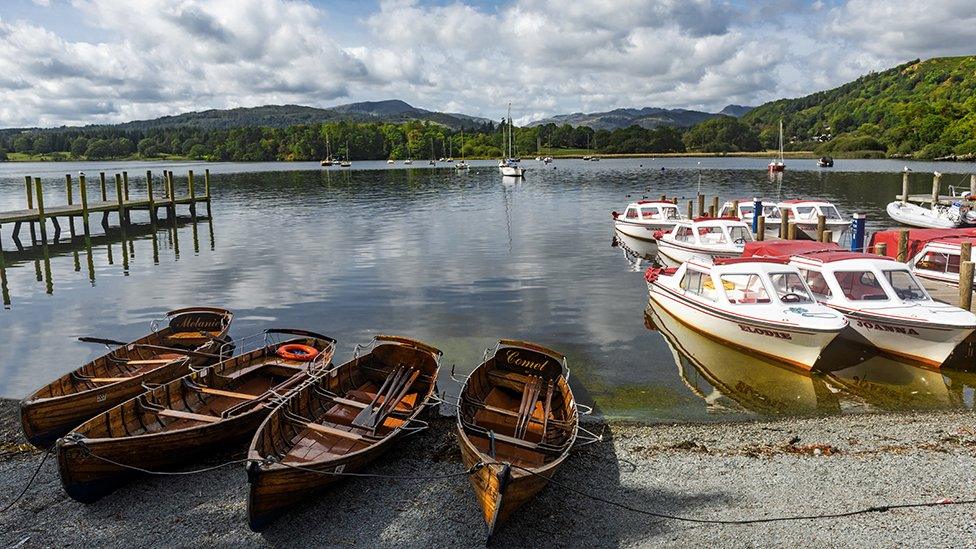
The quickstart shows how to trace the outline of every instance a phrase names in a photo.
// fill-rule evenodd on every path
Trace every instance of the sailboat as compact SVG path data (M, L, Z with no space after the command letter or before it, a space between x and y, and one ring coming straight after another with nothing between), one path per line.
M349 159L349 144L347 139L346 146L346 150L345 159L340 162L340 167L351 167L351 162Z
M432 137L430 141L431 149L431 156L429 161L428 164L432 166L436 165L436 162L434 158L434 146Z
M333 160L330 147L330 143L328 134L326 134L326 158L320 161L321 166L332 166L334 161Z
M774 159L769 163L768 168L769 172L781 172L785 171L784 153L783 146L783 126L782 119L780 119L779 126L779 159Z
M465 170L469 168L468 164L464 161L463 138L463 127L460 134L460 142L461 158L460 162L455 164L455 170Z
M511 115L511 103L508 104L508 115L507 126L508 134L506 156L505 160L500 163L499 167L503 176L514 177L524 177L524 173L525 169L519 166L518 159L514 158L513 135L513 125Z

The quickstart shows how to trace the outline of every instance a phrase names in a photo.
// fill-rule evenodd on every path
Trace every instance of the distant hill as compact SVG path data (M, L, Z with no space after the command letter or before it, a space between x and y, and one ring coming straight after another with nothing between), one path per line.
M399 123L415 120L423 120L439 124L456 130L462 127L471 127L487 123L488 119L461 114L436 112L414 107L400 100L352 103L328 108L320 108L297 105L273 105L228 109L214 109L185 113L148 120L140 120L117 124L84 126L85 129L147 130L183 127L207 130L246 127L270 127L281 128L297 125L345 120L359 122L384 122ZM62 131L67 128L49 128L52 131Z
M730 104L723 108L718 114L730 116L738 118L743 116L755 108L748 106L734 105Z
M770 146L775 142L779 120L783 119L787 140L811 143L822 153L848 153L875 151L879 154L928 158L976 155L976 56L964 56L915 60L884 71L870 73L839 87L798 98L773 101L755 108L740 119L759 132L763 145ZM827 140L820 144L813 140Z
M692 110L680 109L668 109L652 107L638 108L621 108L605 112L589 113L576 113L554 116L527 124L532 127L553 123L560 126L566 124L576 127L581 126L589 127L595 130L610 130L628 127L634 125L649 129L661 126L682 127L690 127L715 116L715 114Z

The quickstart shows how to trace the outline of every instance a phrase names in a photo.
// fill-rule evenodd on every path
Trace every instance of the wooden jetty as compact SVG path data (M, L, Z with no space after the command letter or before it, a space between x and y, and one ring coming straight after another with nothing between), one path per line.
M78 176L79 203L75 203L74 182L70 174L65 176L67 205L45 206L43 184L40 178L25 177L26 209L0 212L0 226L14 224L12 238L19 243L19 233L23 223L30 224L32 242L37 242L34 224L38 226L41 243L47 242L46 221L50 220L55 227L55 240L62 230L58 219L68 219L70 234L75 236L74 217L82 218L85 234L89 234L89 214L102 213L102 226L107 229L109 225L109 215L114 213L118 216L120 228L130 224L130 212L135 211L147 211L153 224L158 220L160 209L166 210L168 219L175 219L177 206L188 205L191 216L196 216L196 206L204 203L210 216L210 170L204 171L204 187L202 195L196 193L193 170L189 170L186 177L187 185L185 194L178 195L175 186L175 177L172 171L163 171L163 195L158 197L153 188L153 176L150 170L146 172L145 196L138 198L130 198L128 173L115 174L115 200L109 200L105 171L99 174L100 200L90 201L85 173Z
M970 194L970 197L957 196L953 193L948 195L941 194L941 182L942 174L937 172L933 174L932 190L930 194L910 194L909 183L909 171L903 172L902 190L901 194L896 195L896 200L920 204L930 204L949 205L960 201L964 202L976 200L976 174L970 174L970 182L968 190ZM955 189L951 185L950 190Z

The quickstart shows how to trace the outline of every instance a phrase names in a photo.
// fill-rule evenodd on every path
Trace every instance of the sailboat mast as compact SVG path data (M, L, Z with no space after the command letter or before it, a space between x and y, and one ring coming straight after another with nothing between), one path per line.
M783 123L781 118L779 126L779 137L780 161L782 162L784 161L783 138Z

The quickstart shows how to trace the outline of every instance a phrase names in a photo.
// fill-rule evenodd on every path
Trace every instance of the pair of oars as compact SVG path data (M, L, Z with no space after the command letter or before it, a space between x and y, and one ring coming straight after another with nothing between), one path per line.
M353 420L351 424L371 429L375 432L378 424L390 414L405 396L421 372L417 369L413 369L408 379L404 379L408 371L401 366L394 375L388 376L367 408L364 408ZM379 407L374 409L381 396L385 397Z
M197 357L206 358L223 359L224 357L215 354L186 349L147 344L130 344L136 347L154 350L170 352ZM86 343L101 344L105 345L124 346L131 345L128 343L109 339L90 337L81 337L77 340Z

